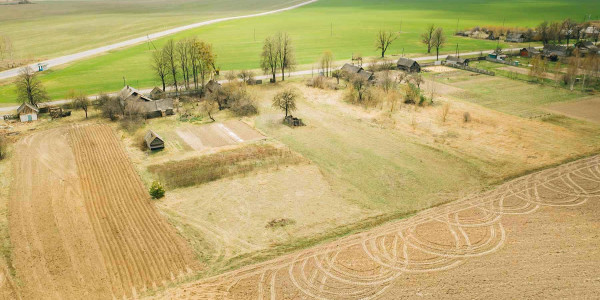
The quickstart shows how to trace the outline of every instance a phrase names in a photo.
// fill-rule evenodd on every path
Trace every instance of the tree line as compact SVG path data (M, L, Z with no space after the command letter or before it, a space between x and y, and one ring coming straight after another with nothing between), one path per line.
M590 38L597 43L599 38L600 28L597 28L589 22L585 22L579 23L569 18L562 21L551 21L553 22L544 21L536 27L536 36L544 45L549 43L562 44L564 40L568 47L572 39L578 41L582 39ZM588 27L592 29L589 33L587 31Z

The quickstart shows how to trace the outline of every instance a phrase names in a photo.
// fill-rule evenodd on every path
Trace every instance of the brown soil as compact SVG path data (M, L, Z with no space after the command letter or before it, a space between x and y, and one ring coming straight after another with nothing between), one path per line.
M233 145L240 143L262 139L265 137L243 122L236 120L231 120L224 123L216 123L200 126L187 126L176 130L177 135L187 143L191 147L195 150L200 151L207 149Z
M594 298L600 287L599 269L600 265L600 239L598 235L600 226L600 155L519 178L502 185L493 190L419 213L413 217L327 244L198 282L167 290L160 298L226 299L249 299L269 297L273 299L395 299L421 297L430 299L501 298Z
M571 117L597 123L600 123L600 98L593 98L591 99L583 100L574 102L562 103L554 104L547 107L547 110L556 113L562 114Z
M9 206L10 235L13 248L13 259L18 278L22 285L23 299L99 299L131 297L147 289L155 288L186 274L194 267L191 251L155 210L145 189L111 129L106 126L86 126L67 129L63 128L36 133L25 138L16 145L17 151L14 160L14 179Z

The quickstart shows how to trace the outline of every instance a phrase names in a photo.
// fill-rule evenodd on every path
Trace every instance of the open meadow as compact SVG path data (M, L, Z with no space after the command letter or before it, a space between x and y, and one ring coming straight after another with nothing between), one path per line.
M434 0L418 1L319 0L318 2L283 13L251 19L230 21L187 31L154 41L152 45L144 44L112 52L45 72L40 77L46 86L52 99L62 99L71 88L91 94L120 90L124 81L139 88L159 85L159 80L152 74L150 57L153 47L161 47L170 37L176 40L194 36L212 44L217 55L217 67L224 70L258 69L263 39L279 31L289 32L296 50L296 58L301 67L306 69L317 68L317 60L325 50L331 50L337 60L349 60L353 54L361 53L365 57L378 56L374 44L376 34L380 29L400 32L400 38L390 46L389 53L394 58L403 53L409 56L418 56L426 53L426 49L420 42L420 36L427 25L433 23L444 28L448 41L446 47L441 49L443 53L455 53L457 43L461 52L485 50L496 48L496 42L492 41L471 39L451 36L458 29L487 25L501 25L506 18L506 26L534 26L541 21L571 17L580 20L582 12L597 11L600 6L596 1L582 1L578 6L570 5L568 1L540 2L523 3L519 1L487 2L464 0L451 2ZM15 89L9 80L0 87L0 103L15 103ZM510 45L500 43L504 48Z
M154 0L67 0L39 0L27 5L4 5L0 1L0 36L8 36L13 44L15 58L37 61L90 49L176 27L218 18L244 15L281 8L301 2L300 0L259 0L255 1L225 0L205 0L201 1L183 0L166 1Z
M22 72L17 81L0 81L0 121L0 299L361 299L594 298L600 287L600 108L600 57L591 32L570 49L555 45L541 57L524 57L536 50L517 44L455 36L457 30L478 26L535 26L543 20L592 19L600 1L567 1L319 0L287 11L216 23L38 72ZM195 0L53 0L30 4L0 3L0 37L7 29L23 57L35 59L79 51L156 31L210 19L258 12L299 4L303 0ZM448 40L440 53L453 54L458 47L463 56L435 63L420 39L426 26L433 23L445 30L432 33ZM374 38L381 29L396 39L386 53L386 61L379 60ZM289 63L288 54L297 60L283 81L259 70L260 61L274 72ZM16 85L24 101L15 114L2 107L16 104ZM277 32L288 33L295 51L286 52L285 34L265 40ZM595 27L565 21L564 26L574 26L579 34ZM340 66L361 53L365 64ZM519 49L511 52L482 54L499 46ZM562 38L559 23L552 23L557 39ZM166 71L161 81L153 75L153 69ZM154 49L161 49L152 68L151 57ZM194 36L197 42L171 44ZM199 41L212 43L216 62L209 47Z

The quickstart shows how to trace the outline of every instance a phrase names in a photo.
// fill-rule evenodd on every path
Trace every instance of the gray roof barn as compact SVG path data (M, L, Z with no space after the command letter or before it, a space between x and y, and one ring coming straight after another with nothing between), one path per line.
M119 92L118 96L120 100L126 102L130 100L134 100L153 101L150 98L145 96L140 92L136 89L127 85Z
M409 72L420 72L421 68L419 64L414 60L407 58L399 58L397 65L398 69L403 70Z
M452 56L448 55L445 62L452 63L460 65L469 65L467 64L471 61L469 59L459 58L461 57Z
M145 141L147 146L150 150L158 150L163 149L165 148L164 141L160 136L150 129L146 134L144 138Z
M361 67L356 66L346 63L343 67L342 65L341 71L345 73L349 76L355 74L366 80L370 81L374 79L374 73L369 71L365 70Z
M341 69L344 72L346 72L350 74L356 74L363 70L361 67L356 66L347 63L343 65Z
M526 42L526 39L524 34L522 33L509 33L506 38L505 40L506 42L521 43Z
M173 99L160 99L162 100L148 101L140 101L138 102L141 107L146 114L146 118L152 118L161 117L169 115L173 115L174 113L173 109L174 109Z
M221 84L214 80L210 80L205 86L206 89L208 93L212 93L221 88L222 87Z
M162 98L165 94L163 90L158 87L154 87L154 89L150 92L149 97L154 100L158 100Z
M25 102L20 106L19 106L17 110L17 114L21 114L36 113L36 114L40 112L39 111L38 107L35 106Z

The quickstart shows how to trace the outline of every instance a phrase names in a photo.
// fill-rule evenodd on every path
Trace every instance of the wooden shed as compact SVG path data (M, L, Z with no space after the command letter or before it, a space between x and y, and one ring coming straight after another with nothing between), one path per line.
M22 122L29 122L37 120L38 118L39 109L35 106L28 103L23 103L17 110L17 114L18 114L21 121Z
M414 60L407 58L399 58L397 65L398 69L408 72L417 72L417 73L421 71L421 68L419 64Z
M151 130L149 130L146 134L144 138L145 141L147 146L150 150L158 150L163 149L165 148L164 141L160 136Z

